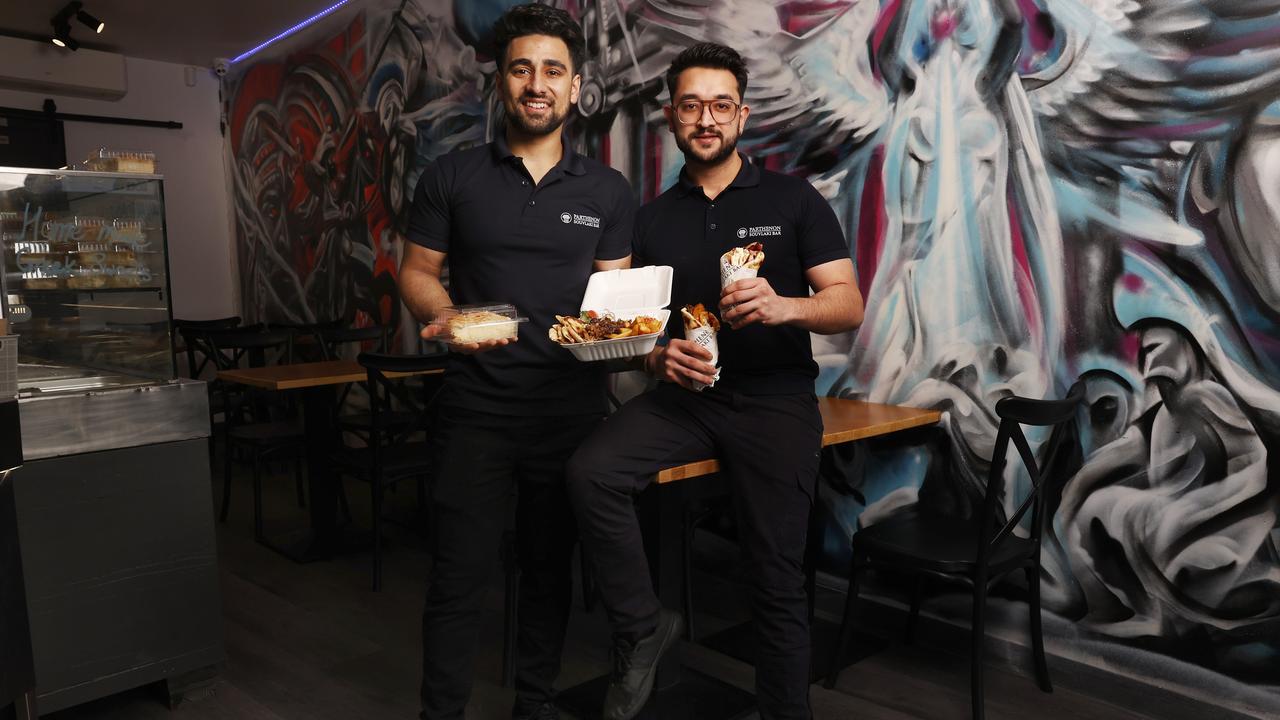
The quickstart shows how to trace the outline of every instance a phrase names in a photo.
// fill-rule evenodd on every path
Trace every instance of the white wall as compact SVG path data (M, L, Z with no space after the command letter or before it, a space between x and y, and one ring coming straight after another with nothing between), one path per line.
M236 315L239 301L234 272L234 248L223 140L219 128L220 111L219 81L208 69L192 68L193 86L186 85L186 66L133 58L127 58L128 93L120 101L104 101L0 89L0 106L39 110L46 97L52 97L61 112L180 122L184 127L179 130L70 122L64 123L68 163L80 162L99 147L155 151L164 182L174 316L193 320Z

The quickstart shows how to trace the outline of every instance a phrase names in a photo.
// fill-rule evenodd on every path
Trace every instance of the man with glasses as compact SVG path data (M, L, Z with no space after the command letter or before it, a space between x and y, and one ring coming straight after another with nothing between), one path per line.
M638 213L632 254L642 263L673 266L672 308L698 303L721 311L724 324L718 336L720 378L705 348L676 336L644 358L644 368L664 382L615 412L577 451L567 467L570 497L614 632L614 671L603 708L606 720L628 720L639 713L651 692L657 662L682 631L680 615L662 608L652 586L632 500L660 469L715 455L731 485L741 547L746 561L756 639L756 695L764 720L808 720L810 643L802 562L810 511L815 495L822 425L814 391L817 369L810 347L810 332L826 334L848 331L861 324L862 306L845 237L828 203L804 180L764 170L734 150L751 111L743 102L748 72L737 51L707 42L682 51L666 74L672 101L663 111L686 163L676 184ZM720 287L719 260L723 253L754 241L763 242L765 259L757 277Z
M585 42L578 24L565 11L536 3L511 7L495 24L498 93L505 112L505 127L490 144L448 154L426 168L416 189L400 279L402 298L418 320L427 322L448 305L507 302L531 319L519 328L518 343L505 340L453 344L434 434L436 466L431 485L432 564L423 619L422 720L462 720L469 695L487 581L498 557L512 488L518 486L517 524L520 568L518 647L514 719L556 720L552 684L557 676L572 599L571 552L578 538L564 489L564 464L578 443L600 422L606 408L603 367L579 363L546 336L555 316L579 307L591 271L628 267L633 214L632 190L620 173L574 152L562 130L579 94ZM446 290L440 278L448 262L450 287ZM425 337L437 335L438 326L427 326Z

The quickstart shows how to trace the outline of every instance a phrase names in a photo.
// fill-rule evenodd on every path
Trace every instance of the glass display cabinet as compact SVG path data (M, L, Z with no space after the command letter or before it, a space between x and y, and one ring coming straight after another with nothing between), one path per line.
M0 236L4 249L4 309L19 336L20 394L172 380L176 377L170 334L171 313L162 181L159 176L0 168Z
M0 243L3 249L0 301L16 344L16 387L23 464L10 475L28 605L38 706L45 713L150 682L165 681L172 696L205 679L224 658L218 627L219 607L208 450L209 418L205 383L176 377L172 340L163 179L156 175L0 168Z

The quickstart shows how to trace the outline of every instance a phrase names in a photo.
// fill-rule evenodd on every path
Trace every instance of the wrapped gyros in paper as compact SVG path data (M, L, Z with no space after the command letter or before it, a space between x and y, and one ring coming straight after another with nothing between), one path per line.
M695 305L686 305L681 311L685 329L685 339L695 343L708 350L711 355L710 364L717 367L713 380L719 380L717 332L719 328L719 322L715 315L706 309L700 303ZM710 386L692 380L692 385L695 390L700 391Z
M763 244L758 242L754 242L744 247L735 247L721 256L720 263L721 290L738 280L756 277L764 259Z

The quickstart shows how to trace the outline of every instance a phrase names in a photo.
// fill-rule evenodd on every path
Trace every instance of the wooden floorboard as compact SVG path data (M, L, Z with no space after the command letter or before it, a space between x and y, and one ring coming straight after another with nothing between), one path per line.
M247 478L237 476L230 523L219 526L220 580L227 661L212 696L185 704L171 715L156 688L143 688L48 715L56 720L148 720L166 718L189 720L312 720L416 717L420 660L420 619L429 557L419 533L399 525L388 528L384 592L370 592L370 554L362 553L300 566L252 542ZM956 720L969 717L968 666L964 657L899 643L843 671L836 690L811 689L817 720ZM988 717L993 720L1078 718L1136 720L1143 718L1071 688L1061 687L1048 696L1023 675L993 668L987 672ZM507 720L514 693L499 686L502 638L502 577L497 562L484 604L485 619L475 665L476 679L468 720ZM561 685L570 685L605 672L607 627L601 608L586 614L578 598L571 621ZM704 635L746 617L740 590L723 578L699 575L697 585L699 633ZM268 481L267 522L272 531L302 526L306 513L295 505L291 478L283 474ZM744 688L752 687L752 667L694 645L683 650L690 665ZM358 522L368 524L363 485L347 485ZM412 517L414 494L407 488L392 498L393 514Z

